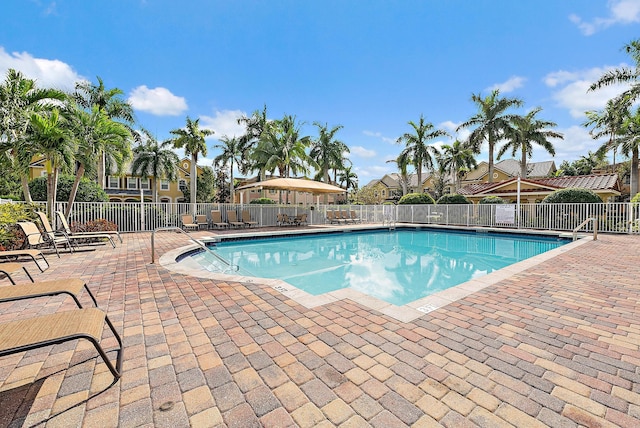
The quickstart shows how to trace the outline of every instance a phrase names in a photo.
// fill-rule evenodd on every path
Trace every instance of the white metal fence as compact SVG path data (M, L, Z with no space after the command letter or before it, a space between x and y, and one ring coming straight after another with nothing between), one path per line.
M467 205L320 205L313 208L288 205L266 205L201 203L197 205L197 214L204 215L211 221L211 210L221 211L222 221L227 221L227 211L235 210L239 219L243 210L248 210L253 221L257 221L260 226L275 226L279 214L283 213L292 216L306 212L309 224L318 225L328 223L326 211L355 211L356 216L366 223L382 223L391 219L398 223L435 224L474 227L493 227L525 229L571 231L587 218L597 218L599 231L615 233L638 233L640 226L640 207L627 203L577 204L527 204ZM121 232L151 231L159 227L181 226L181 214L191 214L191 203L82 203L76 202L68 219L72 222L84 223L91 220L104 219L116 223ZM55 209L64 211L67 203L58 203ZM584 231L590 231L590 225Z

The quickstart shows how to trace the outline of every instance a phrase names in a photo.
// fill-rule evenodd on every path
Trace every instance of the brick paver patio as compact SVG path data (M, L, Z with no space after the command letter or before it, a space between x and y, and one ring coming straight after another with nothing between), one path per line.
M339 426L344 427L463 426L572 427L640 426L640 237L600 235L599 240L586 244L406 324L348 300L308 310L266 285L227 283L176 274L150 262L150 233L124 234L124 244L49 258L52 267L43 273L26 263L36 280L78 277L85 279L123 337L125 345L124 375L115 385L87 401L110 384L111 375L90 344L78 341L0 358L0 426L101 427L164 427ZM0 305L0 321L75 308L71 298L54 297ZM156 240L158 255L187 243L182 235L166 232ZM115 344L105 333L105 347ZM90 305L86 294L80 299Z

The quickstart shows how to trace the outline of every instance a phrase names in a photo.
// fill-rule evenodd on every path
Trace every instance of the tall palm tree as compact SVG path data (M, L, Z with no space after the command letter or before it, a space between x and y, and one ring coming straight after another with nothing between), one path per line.
M25 138L29 128L31 113L46 109L51 109L55 104L67 100L67 95L63 92L55 89L43 88L37 88L34 80L26 78L22 73L13 69L9 69L4 81L0 86L0 156L4 162L10 166L12 170L19 172L24 196L26 202L32 202L28 185L29 181L29 166L33 152L25 149L29 146Z
M422 114L417 124L410 120L408 123L413 129L413 133L406 133L397 139L397 143L405 143L405 147L401 153L401 155L406 157L413 164L417 171L418 183L421 193L423 188L422 175L422 168L433 169L434 164L434 160L438 153L437 147L431 145L427 145L427 141L440 137L448 136L449 134L445 131L440 129L436 129L431 122L426 122Z
M220 138L221 144L214 145L213 147L221 150L220 154L214 158L213 163L214 166L219 168L229 166L230 170L230 197L232 202L235 201L234 188L234 179L233 172L234 164L240 166L243 161L243 153L244 155L243 145L240 139L236 138L231 138L225 135Z
M402 196L406 195L408 192L410 177L408 172L408 168L411 163L408 152L402 151L396 159L388 160L387 163L395 163L400 173L400 182L402 189Z
M588 91L593 91L608 86L618 84L628 84L629 88L624 91L613 99L613 104L624 109L630 108L632 104L640 98L640 39L636 39L627 44L623 48L630 56L634 63L634 67L622 67L611 70L605 73L594 83L589 87Z
M311 150L309 154L318 166L322 177L322 181L326 183L330 183L329 172L331 167L342 163L343 153L349 151L348 147L341 141L335 139L335 135L343 126L337 125L329 129L328 124L322 124L318 122L314 122L314 126L318 127L318 138L312 141L311 146Z
M83 81L76 84L75 91L72 96L75 101L82 107L90 111L95 106L110 119L120 121L133 132L132 127L135 121L135 118L132 106L125 100L120 97L125 93L121 89L117 88L107 89L103 81L98 75L97 79L98 83L94 84L88 81ZM106 177L110 169L109 161L112 155L104 150L101 154L97 170L98 182L104 190L106 186Z
M47 216L52 219L55 208L57 185L58 178L60 171L69 171L74 161L74 153L76 149L73 138L70 138L68 131L63 124L63 119L59 112L55 107L51 112L35 113L31 113L30 118L30 124L29 137L35 153L39 153L45 158L47 171Z
M555 156L555 149L549 138L564 139L563 134L548 129L558 125L554 122L537 119L536 115L543 109L539 107L533 110L524 116L514 116L511 121L513 127L507 130L505 135L507 139L507 143L502 146L497 155L498 161L510 148L514 157L519 150L521 154L520 164L521 168L520 177L527 178L527 159L532 158L533 144L537 144L546 150L550 155Z
M205 140L206 137L214 134L214 131L206 129L200 129L199 124L199 119L192 120L187 116L185 128L174 129L169 132L176 136L171 141L175 148L183 148L187 156L191 156L190 181L190 190L192 209L192 214L196 215L197 175L197 170L196 168L199 155L207 156L207 148Z
M633 114L624 121L621 129L620 142L620 148L622 153L631 157L631 175L630 192L632 197L639 192L639 180L638 175L640 147L640 108L637 108Z
M592 127L590 134L593 139L598 139L608 135L608 141L604 146L607 150L613 150L613 168L615 169L616 162L617 146L616 137L620 130L624 121L629 115L629 110L624 106L616 105L612 100L608 100L605 109L601 111L586 111L587 120L582 125L586 127Z
M340 185L344 187L347 195L350 189L357 190L358 186L358 177L356 173L352 171L352 166L348 166L341 171L338 176L338 181Z
M493 183L494 165L494 156L495 144L502 139L507 131L511 127L510 123L515 116L505 112L510 108L523 106L523 102L519 99L515 98L500 97L499 90L495 89L492 93L483 99L480 94L472 94L471 100L475 103L478 109L477 113L467 121L458 126L456 132L464 128L476 127L471 133L468 141L476 154L480 153L482 145L485 141L488 143L488 182Z
M166 141L159 143L148 130L143 129L137 133L140 144L133 148L134 159L131 165L132 175L143 177L151 177L151 184L152 200L154 203L158 202L158 179L165 179L174 182L177 178L177 166L179 159L177 155L170 147L172 145L171 141Z
M118 174L122 172L125 164L130 158L130 141L132 136L128 128L122 124L112 120L95 105L90 111L81 109L77 104L72 104L64 112L70 137L74 139L77 149L75 159L77 165L75 179L70 192L69 199L65 212L65 216L69 216L81 179L86 173L91 174L95 173L98 159L101 153L108 153L116 167Z
M440 155L438 158L441 172L450 174L454 176L454 184L456 192L460 189L460 180L464 173L476 167L477 163L472 149L463 143L457 140L456 140L450 145L442 145Z

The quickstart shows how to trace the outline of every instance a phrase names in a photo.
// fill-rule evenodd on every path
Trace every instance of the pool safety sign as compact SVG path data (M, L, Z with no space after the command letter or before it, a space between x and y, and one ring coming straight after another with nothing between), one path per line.
M514 224L515 222L515 213L516 209L515 205L496 205L495 216L495 223Z

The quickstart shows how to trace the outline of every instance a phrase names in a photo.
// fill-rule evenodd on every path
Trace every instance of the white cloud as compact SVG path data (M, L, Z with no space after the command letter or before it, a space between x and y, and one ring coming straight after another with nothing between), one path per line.
M395 139L383 136L382 134L383 133L365 130L363 132L364 135L374 137L391 144L395 144L396 140Z
M555 130L565 135L563 140L553 140L553 142L556 153L555 159L562 161L563 160L573 161L588 153L588 151L595 151L602 145L602 141L594 140L589 133L589 129L578 125L574 125L568 128L559 128ZM534 159L537 153L540 158L548 158L551 156L542 149L534 150Z
M573 14L569 15L569 20L577 26L584 35L588 36L592 35L598 31L605 29L613 25L620 24L624 25L627 24L640 22L640 0L613 0L608 2L609 13L609 17L597 17L589 22L583 20L580 16Z
M361 157L367 158L371 158L376 156L377 155L376 151L367 149L361 146L352 146L354 147L350 147L350 153Z
M523 86L526 78L519 76L512 76L506 81L502 83L498 83L486 89L492 91L498 89L502 94L512 92L517 89Z
M557 88L552 94L552 97L560 107L568 109L571 115L576 118L580 118L584 117L584 112L588 110L596 110L604 108L608 100L618 95L629 86L613 85L604 87L595 91L588 91L591 84L595 82L606 72L614 68L625 67L625 63L617 67L598 67L586 70L575 72L559 71L548 74L544 80L548 87Z
M134 109L150 113L157 116L177 116L183 114L188 108L185 98L174 95L167 88L159 87L150 89L144 84L133 89L129 95L128 101Z
M370 179L368 181L375 178L380 178L386 174L390 173L395 171L393 164L389 164L384 166L378 166L356 167L355 171L360 179L360 187L361 187L368 183L361 179L366 178Z
M467 140L471 132L470 129L466 128L456 131L456 129L463 123L461 122L457 123L452 121L446 121L439 124L438 128L444 129L446 131L452 136L450 139L452 141L457 139L462 142ZM440 147L442 142L435 143Z
M244 126L237 123L237 119L241 117L246 116L245 112L238 110L224 110L220 111L215 111L215 116L200 116L201 127L207 129L213 130L215 133L213 138L218 139L225 135L231 138L240 136L244 134L245 130Z
M76 82L81 81L86 79L73 70L71 66L61 61L38 58L34 58L31 54L24 52L20 53L14 52L10 54L5 51L3 47L0 47L0 71L4 77L9 69L13 68L23 73L25 77L36 80L37 86L41 88L54 88L67 91L73 90Z

